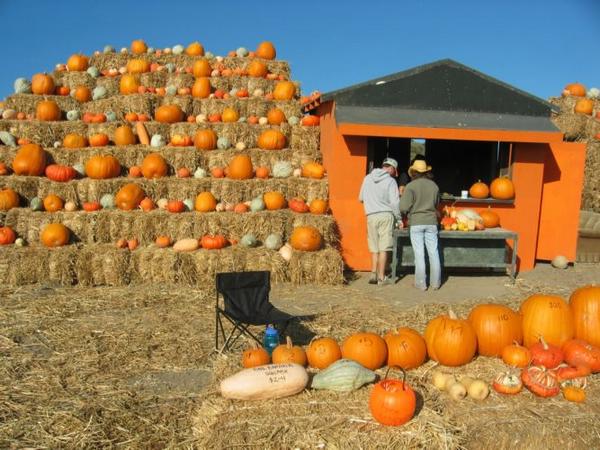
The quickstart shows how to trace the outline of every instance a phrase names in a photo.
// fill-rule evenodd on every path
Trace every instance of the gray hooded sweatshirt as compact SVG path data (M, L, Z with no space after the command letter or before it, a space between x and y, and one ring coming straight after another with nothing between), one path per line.
M399 193L396 181L384 170L380 168L375 168L364 178L359 195L359 199L363 204L366 215L382 212L391 212L398 221L400 218L399 201Z

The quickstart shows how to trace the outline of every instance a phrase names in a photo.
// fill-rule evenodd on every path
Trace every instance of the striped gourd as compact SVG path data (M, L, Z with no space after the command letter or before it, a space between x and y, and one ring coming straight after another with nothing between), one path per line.
M367 383L373 382L377 375L371 370L366 368L354 361L345 359L341 359L332 364L326 369L321 371L314 376L311 387L315 389L324 389L343 392L355 390Z

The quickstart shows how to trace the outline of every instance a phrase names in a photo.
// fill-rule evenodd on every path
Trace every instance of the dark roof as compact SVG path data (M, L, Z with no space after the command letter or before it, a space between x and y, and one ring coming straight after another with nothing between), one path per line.
M541 131L559 131L549 120L553 105L537 97L452 60L446 59L323 94L321 101L335 100L337 122L415 126Z

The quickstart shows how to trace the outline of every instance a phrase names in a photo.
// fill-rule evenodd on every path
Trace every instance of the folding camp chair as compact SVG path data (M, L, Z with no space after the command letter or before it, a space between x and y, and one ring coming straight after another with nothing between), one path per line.
M249 329L249 325L261 325L274 324L282 336L290 321L296 317L277 309L269 302L270 282L270 271L251 271L249 272L239 272L217 273L216 278L216 302L215 306L216 316L215 339L215 349L220 352L229 349L241 335L245 334L255 340L258 344L262 344L260 339ZM233 326L232 330L226 335L221 316L228 320ZM219 336L223 338L223 345L219 347ZM220 295L223 299L223 306L219 303Z

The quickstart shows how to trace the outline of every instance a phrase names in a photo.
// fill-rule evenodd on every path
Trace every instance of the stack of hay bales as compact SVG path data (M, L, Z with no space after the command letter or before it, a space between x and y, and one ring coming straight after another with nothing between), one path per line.
M0 119L0 129L16 138L43 145L52 163L71 166L83 165L93 155L115 155L122 166L121 177L99 180L82 176L67 182L55 182L43 176L19 176L10 173L0 177L0 189L12 188L21 196L20 207L0 212L0 226L9 226L26 242L24 246L0 246L0 281L5 284L47 283L92 285L122 285L132 283L172 282L192 286L213 285L215 272L237 270L270 270L275 281L334 284L342 282L343 262L339 251L337 229L333 216L294 212L289 209L240 213L229 211L201 213L194 211L171 213L161 208L153 211L106 209L88 213L80 209L83 202L98 201L105 194L115 194L121 186L134 181L151 199L193 199L201 191L210 191L221 202L234 204L249 201L270 191L279 191L288 199L300 196L307 201L329 198L327 178L307 178L291 173L287 176L242 180L210 177L212 167L225 167L235 155L249 155L254 167L265 166L271 168L279 161L288 162L297 170L310 161L321 162L319 126L302 126L299 84L295 82L296 94L291 100L273 101L272 93L278 81L290 79L289 63L279 60L262 60L267 66L270 77L249 77L242 72L254 58L234 55L223 57L204 55L211 65L229 69L227 76L213 72L210 77L211 89L229 93L224 97L195 98L188 93L160 95L154 92L120 95L119 76L113 72L125 66L130 59L140 58L169 69L140 74L142 85L148 87L192 88L194 77L188 70L200 56L151 50L141 55L129 52L96 52L88 61L101 75L88 71L69 71L59 68L51 74L56 86L95 88L100 85L107 90L103 98L80 103L69 95L38 95L25 92L12 94L1 106L4 111L11 109L26 117L18 120L10 115ZM228 138L230 148L202 151L192 147L153 147L143 145L65 148L61 144L66 134L75 133L87 136L104 132L112 141L117 127L127 123L125 115L132 112L148 115L151 119L144 124L149 135L160 134L167 144L174 135L193 136L200 129L212 128L218 136ZM260 246L251 248L233 245L220 250L200 250L179 254L170 248L158 248L154 243L156 236L169 236L174 240L201 237L206 234L221 234L235 242L247 233L254 233ZM286 243L295 226L313 225L323 236L323 248L312 252L294 251L288 262L279 253L260 244L270 233L279 233ZM287 121L278 126L244 120L225 123L189 119L201 115L220 113L227 107L235 109L242 118L266 116L270 109L277 107L285 113ZM160 153L170 166L168 176L156 179L128 178L129 167L140 166L145 156L154 152ZM72 231L71 244L58 248L46 248L40 242L40 232L47 223L61 222ZM79 205L78 211L34 211L28 206L34 197L42 198L51 193ZM61 110L64 120L50 122L33 120L37 103L44 98L54 100ZM261 150L256 141L263 130L276 128L286 136L287 144L283 150ZM155 109L166 104L179 104L188 120L171 124L153 121ZM114 114L114 120L96 123L65 119L67 111ZM9 167L18 148L0 143L0 162ZM183 167L195 171L203 168L209 175L199 178L178 178L175 171ZM135 250L119 249L115 244L119 238L138 239L141 245ZM246 88L250 96L239 99L234 92Z
M548 100L557 107L558 111L552 119L555 124L564 134L565 140L570 141L587 142L584 185L582 195L582 210L592 211L600 213L600 94L594 88L587 91L583 87L584 96L578 95L572 95L566 88L561 97L552 97ZM575 113L575 104L582 98L589 98L594 104L592 115Z

